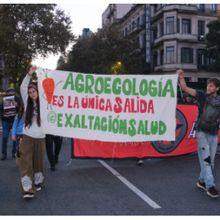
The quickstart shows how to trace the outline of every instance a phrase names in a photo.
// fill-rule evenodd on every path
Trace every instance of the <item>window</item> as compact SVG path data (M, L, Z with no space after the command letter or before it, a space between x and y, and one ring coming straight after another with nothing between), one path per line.
M216 4L210 4L210 12L212 13L216 13Z
M136 44L137 42L140 46L140 42L139 35L136 39Z
M154 12L158 11L157 10L157 4L155 4L154 7Z
M174 47L172 46L170 47L166 47L166 59L167 63L174 63Z
M160 63L161 65L164 64L164 50L161 50L160 53Z
M180 20L181 19L177 18L177 33L180 33Z
M209 64L214 63L215 63L215 59L213 58L209 58Z
M125 36L127 36L127 30L129 29L125 28Z
M208 78L198 78L198 82L201 83L207 83Z
M144 25L145 23L145 15L144 13L141 17L141 25Z
M157 37L157 29L156 28L152 30L153 34L153 39L154 41Z
M142 34L142 48L145 49L145 47L146 39L145 34Z
M168 17L170 18L166 18L166 33L170 34L168 33L174 33L174 17Z
M189 34L191 33L191 23L190 19L182 19L182 33Z
M138 17L136 21L136 25L139 26L140 24L140 18Z
M129 31L131 31L132 27L131 23L129 26Z
M157 66L157 53L156 53L154 54L153 55L153 67Z
M164 22L163 22L161 23L160 24L160 31L162 37L164 34Z
M136 27L136 24L134 20L132 23L132 29Z
M181 62L184 63L193 63L193 49L191 48L181 48Z
M205 50L203 49L198 49L197 52L197 65L198 69L206 69L207 59L205 55Z
M205 4L197 4L198 10L198 12L204 13L205 11Z
M202 36L200 35L205 36L205 21L198 21L198 36Z

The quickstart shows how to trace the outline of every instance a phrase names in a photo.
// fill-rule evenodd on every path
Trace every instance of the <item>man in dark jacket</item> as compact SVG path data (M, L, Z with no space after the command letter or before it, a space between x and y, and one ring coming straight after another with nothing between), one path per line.
M15 95L15 89L13 88L8 88L6 91L6 95L3 99L2 106L1 104L2 122L3 131L2 144L2 155L1 160L5 160L7 157L7 146L8 138L10 131L12 128L15 116L17 113L19 109L21 104L21 100ZM15 158L16 148L16 143L14 142L13 141L12 157Z

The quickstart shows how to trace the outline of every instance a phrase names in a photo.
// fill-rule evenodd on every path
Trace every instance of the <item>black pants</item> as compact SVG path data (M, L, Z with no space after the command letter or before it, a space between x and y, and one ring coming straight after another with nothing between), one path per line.
M55 165L55 162L58 161L58 158L60 151L62 143L62 137L58 136L54 136L54 135L47 134L46 137L46 150L48 159L51 165ZM53 141L55 144L55 148L53 152L53 149Z

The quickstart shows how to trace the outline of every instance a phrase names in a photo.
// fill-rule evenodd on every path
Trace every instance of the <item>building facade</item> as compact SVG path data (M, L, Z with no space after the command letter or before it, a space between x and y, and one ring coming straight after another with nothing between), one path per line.
M90 36L94 33L88 28L83 28L82 33L79 38L82 38L86 36Z
M210 72L206 71L206 65L213 61L209 59L205 56L206 43L205 36L208 32L207 24L211 21L216 20L219 14L220 5L216 4L156 4L151 7L151 25L152 29L151 34L152 44L151 67L155 73L160 74L174 72L178 69L184 69L184 74L188 81L193 82L205 82L208 77L219 76L219 72Z
M124 17L125 14L132 8L133 4L109 4L105 11L103 12L102 17L102 27L105 24L109 23L113 23L119 20Z
M183 69L187 81L194 82L205 82L209 77L219 76L219 72L208 72L206 69L208 63L213 62L205 56L206 43L205 36L208 32L207 24L211 21L216 20L220 14L220 4L134 4L131 8L120 20L111 20L111 23L115 22L119 24L124 37L132 32L132 33L136 32L136 40L140 45L140 52L142 52L145 57L145 69L147 69L147 73L154 74L168 74L175 73L177 69Z
M146 63L146 56L148 52L149 56L150 54L150 50L147 52L146 41L146 9L145 4L136 4L132 6L132 8L116 23L119 25L122 32L123 37L125 38L129 35L131 34L133 35L135 40L140 46L140 48L138 52L141 53L142 57L142 66L143 70L147 70L148 69L150 64Z

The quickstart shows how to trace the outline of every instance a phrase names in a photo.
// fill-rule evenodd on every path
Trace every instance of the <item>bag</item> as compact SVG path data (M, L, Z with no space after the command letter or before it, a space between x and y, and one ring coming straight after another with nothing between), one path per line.
M207 96L206 99L206 101L199 119L199 125L203 128L209 130L213 130L217 126L219 117L220 115L220 99L212 101L211 99L212 98Z

